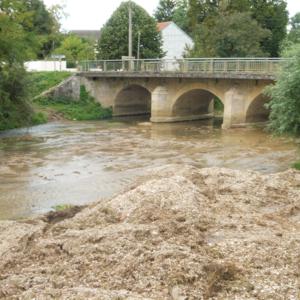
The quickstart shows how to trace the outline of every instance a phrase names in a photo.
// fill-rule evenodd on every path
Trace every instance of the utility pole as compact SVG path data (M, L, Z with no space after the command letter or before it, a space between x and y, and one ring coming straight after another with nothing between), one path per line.
M140 49L141 37L141 33L139 30L138 35L138 44L137 55L137 59L140 59Z
M129 42L128 47L128 55L131 60L133 54L132 53L132 13L131 0L129 0L129 24L128 35L129 33L128 42Z

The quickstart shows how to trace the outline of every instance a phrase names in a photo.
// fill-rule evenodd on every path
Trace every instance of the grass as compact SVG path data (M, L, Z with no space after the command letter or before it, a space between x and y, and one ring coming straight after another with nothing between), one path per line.
M85 121L86 120L97 120L109 118L112 116L112 110L109 108L103 108L100 103L95 102L94 98L89 95L84 86L81 86L80 91L80 97L79 102L73 99L61 98L54 98L56 99L46 97L40 98L35 101L40 109L49 109L53 111L57 112L61 115L66 119L71 120Z
M292 166L293 168L299 170L300 172L300 161L295 162Z
M28 79L30 96L33 98L39 95L50 88L55 86L60 83L64 80L71 76L70 72L34 72L28 74Z
M75 206L68 204L60 204L62 205L57 205L52 207L52 209L53 209L57 212L64 211L68 209L72 208Z

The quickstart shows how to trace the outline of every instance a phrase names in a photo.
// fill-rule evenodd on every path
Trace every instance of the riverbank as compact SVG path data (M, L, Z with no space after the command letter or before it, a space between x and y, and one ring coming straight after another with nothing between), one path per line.
M300 172L293 170L271 175L217 168L199 169L189 166L173 165L154 169L148 173L126 192L107 201L100 201L81 209L77 207L67 211L48 214L32 220L14 222L10 221L0 223L0 267L2 271L0 277L0 297L30 299L34 298L85 299L136 299L220 299L298 299L298 293L300 229Z
M48 96L40 96L70 77L72 75L67 72L36 72L29 75L31 86L31 92L32 104L36 111L37 111L44 115L45 123L46 121L65 120L81 121L88 120L99 120L112 117L112 110L110 109L103 108L100 103L97 103L94 98L89 95L84 86L81 86L80 95L80 99L62 98L55 98Z

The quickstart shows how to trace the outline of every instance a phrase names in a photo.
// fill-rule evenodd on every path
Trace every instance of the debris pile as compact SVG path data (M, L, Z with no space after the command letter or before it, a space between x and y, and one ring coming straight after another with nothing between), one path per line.
M218 168L200 169L189 166L170 165L153 170L127 191L109 200L103 200L83 208L74 207L62 212L53 212L36 219L13 222L0 222L0 299L101 299L106 300L127 299L136 300L141 299L156 300L171 299L176 300L239 299L299 299L300 253L300 173L292 170L272 175L264 175L254 172L244 172Z

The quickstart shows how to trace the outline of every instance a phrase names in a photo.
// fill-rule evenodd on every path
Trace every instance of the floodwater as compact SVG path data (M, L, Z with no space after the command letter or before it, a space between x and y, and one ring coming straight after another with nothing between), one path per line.
M263 173L271 173L286 170L299 156L299 147L289 139L275 138L269 135L262 129L236 129L221 131L219 122L206 121L166 124L151 124L142 119L125 119L109 121L89 122L63 122L53 123L26 129L11 130L0 134L0 219L13 219L31 216L48 211L56 205L67 204L79 205L89 203L103 198L110 197L126 188L137 176L142 175L146 168L160 166L166 164L189 164L198 167L225 167L229 168L259 171Z

